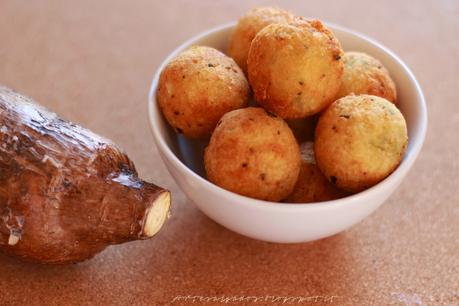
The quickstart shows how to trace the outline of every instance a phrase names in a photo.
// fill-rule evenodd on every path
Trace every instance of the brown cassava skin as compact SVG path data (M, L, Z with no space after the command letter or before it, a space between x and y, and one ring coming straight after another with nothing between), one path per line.
M37 105L30 99L1 86L0 88L0 250L23 260L44 263L60 264L77 262L89 259L109 245L122 243L133 240L149 238L144 231L145 219L155 199L160 195L168 191L139 179L134 165L124 153L113 143L77 125L61 119L56 115Z

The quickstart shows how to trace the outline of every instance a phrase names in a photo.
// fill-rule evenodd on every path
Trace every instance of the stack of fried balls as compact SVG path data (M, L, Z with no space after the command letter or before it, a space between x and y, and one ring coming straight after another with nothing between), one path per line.
M157 100L164 117L176 131L191 139L210 139L203 157L207 178L220 187L245 196L268 201L295 203L309 203L333 200L362 191L380 182L395 170L403 158L408 142L406 121L398 108L396 87L387 70L378 60L367 54L353 51L345 52L332 32L318 20L307 20L278 8L255 8L241 18L230 38L227 54L210 47L194 46L183 52L165 66L161 73L157 93Z

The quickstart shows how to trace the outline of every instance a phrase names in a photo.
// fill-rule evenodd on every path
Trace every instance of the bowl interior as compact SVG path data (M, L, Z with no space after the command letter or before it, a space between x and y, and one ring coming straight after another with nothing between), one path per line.
M389 71L397 86L398 100L398 106L407 121L409 140L407 151L399 168L409 168L418 154L424 139L427 122L427 116L422 92L413 75L403 62L389 50L376 42L352 31L336 26L328 24L329 28L334 32L345 51L358 51L367 53L380 60ZM174 51L170 55L159 68L152 85L150 96L150 118L154 130L178 159L189 168L203 178L206 178L203 166L203 151L208 141L197 141L188 139L177 133L171 128L161 114L156 102L156 88L160 72L169 61L179 53L193 45L203 45L213 47L225 53L228 39L234 27L234 22L211 30L201 34L187 41Z

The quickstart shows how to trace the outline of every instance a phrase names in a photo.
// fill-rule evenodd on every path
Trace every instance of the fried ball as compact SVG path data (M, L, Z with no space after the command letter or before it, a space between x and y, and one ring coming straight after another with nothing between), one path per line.
M387 69L384 67L380 61L364 53L356 52L345 52L343 59L344 67L343 82L339 92L338 97L343 97L353 93L357 95L360 94L366 94L373 95L385 98L391 102L396 103L397 96L395 84L391 78Z
M334 184L340 188L352 192L361 191L376 184L385 178L399 165L406 149L408 141L406 122L402 114L395 105L383 98L369 95L350 95L336 101L322 114L316 127L314 151L318 166L327 178Z
M289 195L293 189L297 179L300 168L300 153L299 146L292 132L286 123L280 118L270 114L261 108L250 107L227 113L223 116L213 133L204 155L204 163L207 176L210 181L223 188L239 194L254 198L271 201L278 201Z
M244 16L240 18L236 27L230 38L228 50L228 54L234 59L244 72L247 72L247 58L251 43L256 34L267 25L274 23L287 23L294 20L294 16L289 12L281 9L269 7L263 7L261 8L256 8L251 10Z
M303 19L298 19L290 24L271 24L260 31L253 40L250 49L248 59L248 76L255 95L255 99L266 109L285 119L301 118L319 112L333 101L340 87L343 70L343 64L341 58L343 52L339 43L332 33L319 20L307 21Z
M306 203L326 201L341 198L347 195L347 193L339 189L328 181L317 166L315 161L313 147L313 142L306 142L301 145L301 150L302 164L298 179L292 193L286 198L284 202L295 203Z
M179 132L190 138L205 138L210 136L218 121L226 112L247 106L249 94L249 85L243 73L237 65L234 60L215 49L209 47L195 46L181 53L166 66L162 72L160 77L157 94L158 103L167 121Z

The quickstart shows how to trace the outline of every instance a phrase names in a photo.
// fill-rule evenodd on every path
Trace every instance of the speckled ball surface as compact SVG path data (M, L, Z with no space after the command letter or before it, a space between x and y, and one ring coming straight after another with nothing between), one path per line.
M376 184L388 176L398 166L402 159L408 143L407 128L405 120L402 114L393 103L379 97L368 95L354 96L350 95L338 100L328 107L321 116L316 128L314 150L317 163L320 169L332 183L341 188L350 192L359 192Z
M297 179L300 168L300 150L294 135L286 123L280 118L269 114L262 108L249 107L244 109L236 110L224 115L213 133L209 144L205 151L204 162L208 179L222 188L253 198L271 201L280 201L289 195L293 189Z
M259 7L251 10L245 15L240 18L236 27L229 40L228 55L232 57L245 73L247 70L247 59L251 43L256 34L267 25L275 23L287 23L294 20L294 16L289 12L280 8L266 7Z
M338 97L343 97L352 94L366 94L378 96L386 99L391 102L396 103L397 97L396 85L390 76L388 71L379 60L367 54L360 52L345 52L343 58L344 67L343 82L339 92Z
M272 24L259 31L252 42L248 58L248 78L254 92L255 99L266 109L285 119L302 118L319 112L334 101L342 82L343 64L341 59L343 52L338 41L330 30L329 30L318 20L308 21L298 18L294 22L287 24Z
M169 123L178 132L190 138L206 138L210 136L218 121L226 112L246 106L248 101L249 93L249 85L242 71L232 59L216 49L208 47L196 46L184 51L171 61L163 70L160 77L157 93L157 99L162 112Z

